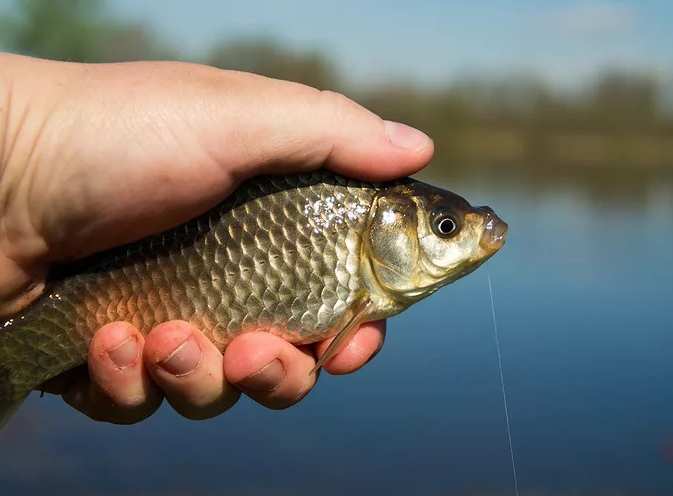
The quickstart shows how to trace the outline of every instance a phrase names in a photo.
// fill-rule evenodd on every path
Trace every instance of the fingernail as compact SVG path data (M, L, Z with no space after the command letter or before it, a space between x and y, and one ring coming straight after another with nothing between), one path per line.
M136 363L139 357L139 353L140 351L138 345L136 336L131 336L113 348L109 349L107 352L109 358L114 363L116 367L123 370L132 366Z
M430 139L426 134L414 128L404 124L392 121L384 121L387 135L391 143L401 148L415 150L427 145Z
M168 357L157 364L166 371L178 377L188 375L196 369L202 360L202 351L193 337L191 337L175 349Z
M237 385L248 391L260 393L270 393L277 389L281 384L285 377L285 371L281 361L279 359L275 359L256 372L243 379Z

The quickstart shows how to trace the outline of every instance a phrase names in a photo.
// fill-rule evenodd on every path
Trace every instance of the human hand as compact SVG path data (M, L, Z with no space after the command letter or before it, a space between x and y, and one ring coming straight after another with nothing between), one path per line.
M174 227L215 206L242 181L257 174L299 172L324 167L361 180L385 180L413 174L429 161L434 149L429 137L403 125L387 122L340 95L292 83L189 64L164 62L88 65L57 62L0 54L0 315L14 313L40 294L51 263L71 260ZM71 371L44 384L45 391L61 394L66 402L96 420L118 423L135 423L153 414L165 397L178 414L199 420L217 415L234 405L241 391L268 408L284 408L296 403L313 388L317 376L308 374L330 342L296 347L266 332L245 333L232 341L223 354L196 328L181 321L163 323L145 337L126 322L109 323L96 333L89 349L88 370ZM385 322L364 324L347 346L323 367L330 374L346 374L361 368L383 345Z

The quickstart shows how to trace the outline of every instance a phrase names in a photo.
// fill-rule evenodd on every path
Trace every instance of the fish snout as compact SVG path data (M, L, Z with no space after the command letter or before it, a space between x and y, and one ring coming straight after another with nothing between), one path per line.
M491 255L498 251L504 244L506 239L508 228L508 224L498 217L490 207L487 206L477 207L477 211L481 212L485 219L483 232L480 241L480 247L489 255Z

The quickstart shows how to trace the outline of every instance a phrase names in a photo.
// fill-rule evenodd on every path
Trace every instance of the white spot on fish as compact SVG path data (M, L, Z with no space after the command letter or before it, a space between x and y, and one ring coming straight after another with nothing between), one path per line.
M391 210L387 210L385 211L384 211L382 216L382 220L384 224L391 224L395 223L397 219L397 213Z
M318 234L322 230L330 229L332 227L344 225L348 220L352 221L357 219L359 215L367 214L370 205L358 198L356 203L347 204L343 203L345 196L342 192L335 195L327 197L322 200L318 200L312 203L306 203L303 209L303 213L309 220L310 225L314 227L314 233Z

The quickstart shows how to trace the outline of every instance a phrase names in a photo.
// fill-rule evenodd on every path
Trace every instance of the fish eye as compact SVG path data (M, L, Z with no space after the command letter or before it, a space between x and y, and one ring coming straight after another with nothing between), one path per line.
M448 237L456 233L458 229L458 223L454 217L447 212L439 212L435 214L432 224L433 229L436 235L443 237Z

